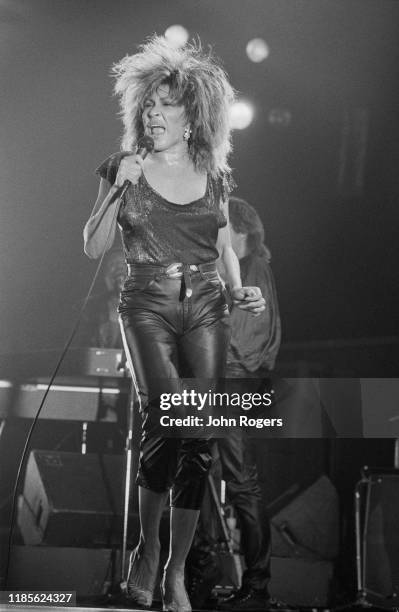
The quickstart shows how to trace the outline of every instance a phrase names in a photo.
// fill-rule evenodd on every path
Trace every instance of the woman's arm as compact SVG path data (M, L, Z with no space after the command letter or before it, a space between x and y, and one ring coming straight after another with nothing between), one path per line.
M220 204L220 206L227 221L227 225L219 230L217 246L221 263L224 269L224 279L227 283L234 302L240 309L248 311L255 315L260 314L265 308L265 301L258 287L242 287L239 261L232 247L229 226L229 221L228 200Z
M84 242L84 252L91 258L95 259L101 256L104 250L109 250L114 242L120 198L116 197L114 201L112 201L118 189L122 187L127 179L131 184L136 185L142 172L143 159L138 155L129 155L121 159L114 184L110 187L109 181L101 178L97 199L92 212L83 230Z
M220 207L227 221L227 225L219 230L217 244L217 248L221 262L223 266L223 279L228 285L231 291L242 287L239 261L232 247L229 226L229 219L228 202L222 202Z
M94 259L100 257L106 246L108 251L114 242L117 219L117 209L119 202L118 198L111 204L109 203L119 187L115 185L111 187L106 179L101 178L98 194L93 210L83 230L84 244L84 251L87 256Z

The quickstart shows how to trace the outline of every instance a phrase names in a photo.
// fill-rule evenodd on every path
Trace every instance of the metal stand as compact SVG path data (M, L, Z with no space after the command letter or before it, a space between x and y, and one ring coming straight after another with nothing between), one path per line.
M380 475L385 470L370 470L366 465L361 472L361 479L356 485L354 494L355 516L356 556L356 566L357 596L355 602L347 605L336 608L333 610L347 610L357 608L378 610L376 609L388 609L397 612L399 612L399 607L393 602L392 606L386 605L386 596L382 593L377 592L367 588L366 584L367 552L367 532L370 516L371 496L372 486L379 485L382 480ZM395 440L395 448L394 467L390 472L396 472L397 468L397 458L399 451L399 440ZM373 602L368 601L370 596L373 598ZM375 602L381 602L380 606ZM373 481L373 474L375 477Z
M126 444L125 448L126 456L126 464L124 494L123 528L119 569L119 575L116 581L112 581L107 593L106 605L125 607L127 603L126 599L127 563L127 546L128 534L131 485L133 449L133 428L135 393L135 381L132 377L129 405L128 410Z
M126 567L127 543L129 512L132 466L133 442L133 432L134 408L136 397L139 404L140 412L141 410L141 404L138 384L132 358L129 352L128 346L125 335L122 323L120 319L120 326L124 349L125 358L123 364L126 374L128 370L131 378L131 387L127 425L126 450L126 463L125 486L124 506L123 527L122 544L121 565L120 578L121 576L120 588L125 593L127 574L125 577Z
M362 477L355 487L355 525L356 547L356 567L357 589L357 597L353 605L357 607L370 608L373 606L367 600L367 592L365 588L366 554L366 530L370 506L370 498L371 490L369 486L369 480L362 469ZM361 497L362 489L367 487L367 493L365 505L365 516L362 526L361 513Z
M356 485L354 493L355 525L356 549L356 576L357 596L355 601L350 603L333 608L334 612L346 610L352 610L357 608L379 610L390 610L393 612L399 612L399 606L394 603L390 606L384 605L385 596L366 587L367 536L367 531L370 513L371 495L371 488L373 484L380 484L382 479L378 476L387 472L387 470L379 469L371 469L367 466L364 466L361 471L361 478ZM389 468L388 473L396 473L399 477L399 438L396 438L394 448L393 467ZM370 596L381 603L380 607L377 603L368 601ZM373 481L372 479L373 475L378 477ZM365 496L362 496L364 489L366 492Z
M129 406L127 427L126 448L126 462L125 485L124 507L123 524L122 549L121 562L121 571L120 573L122 584L126 578L125 574L126 568L127 544L129 512L132 466L133 442L133 428L134 408L135 388L132 380Z
M236 574L236 580L238 588L241 584L242 570L241 560L238 554L234 552L233 544L226 521L224 509L220 501L213 477L210 473L208 476L208 482L210 489L212 499L216 510L223 536L223 541L226 546L228 553L232 558L234 563L234 567Z

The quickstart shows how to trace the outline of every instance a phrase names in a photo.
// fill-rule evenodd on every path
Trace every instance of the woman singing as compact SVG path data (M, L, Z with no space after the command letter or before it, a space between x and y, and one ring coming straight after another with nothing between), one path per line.
M265 303L258 288L241 286L239 264L231 247L227 221L230 177L227 156L230 150L229 107L233 99L233 91L223 70L214 58L196 45L188 45L182 49L172 49L162 37L153 36L135 55L127 56L114 66L115 92L120 96L124 128L122 152L111 155L97 170L101 178L97 201L84 230L85 253L94 259L112 245L117 223L121 231L128 270L118 309L127 353L142 413L142 435L138 476L141 532L138 545L131 556L127 582L127 594L134 605L151 606L159 559L159 524L167 496L171 498L170 548L161 586L164 610L187 612L192 609L184 585L184 567L195 529L211 459L208 440L200 437L166 437L159 423L159 400L161 393L181 392L182 378L190 377L216 381L223 376L229 339L228 309L215 264L219 254L226 269L231 296L237 306L255 315L263 310ZM135 153L139 141L144 135L153 138L154 147L144 160ZM116 197L126 180L131 183L122 198Z

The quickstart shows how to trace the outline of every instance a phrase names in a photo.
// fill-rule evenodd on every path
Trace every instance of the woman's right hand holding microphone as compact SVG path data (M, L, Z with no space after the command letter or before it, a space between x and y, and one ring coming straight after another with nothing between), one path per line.
M115 181L114 186L118 188L123 187L126 181L134 185L138 183L139 178L142 173L143 165L143 160L142 156L135 154L129 155L123 158L120 163Z

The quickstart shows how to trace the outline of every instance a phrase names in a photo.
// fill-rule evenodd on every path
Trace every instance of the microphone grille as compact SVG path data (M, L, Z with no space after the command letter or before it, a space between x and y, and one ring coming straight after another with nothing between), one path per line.
M152 137L147 135L144 135L144 136L140 138L137 144L138 149L146 149L149 154L154 148L154 141Z

